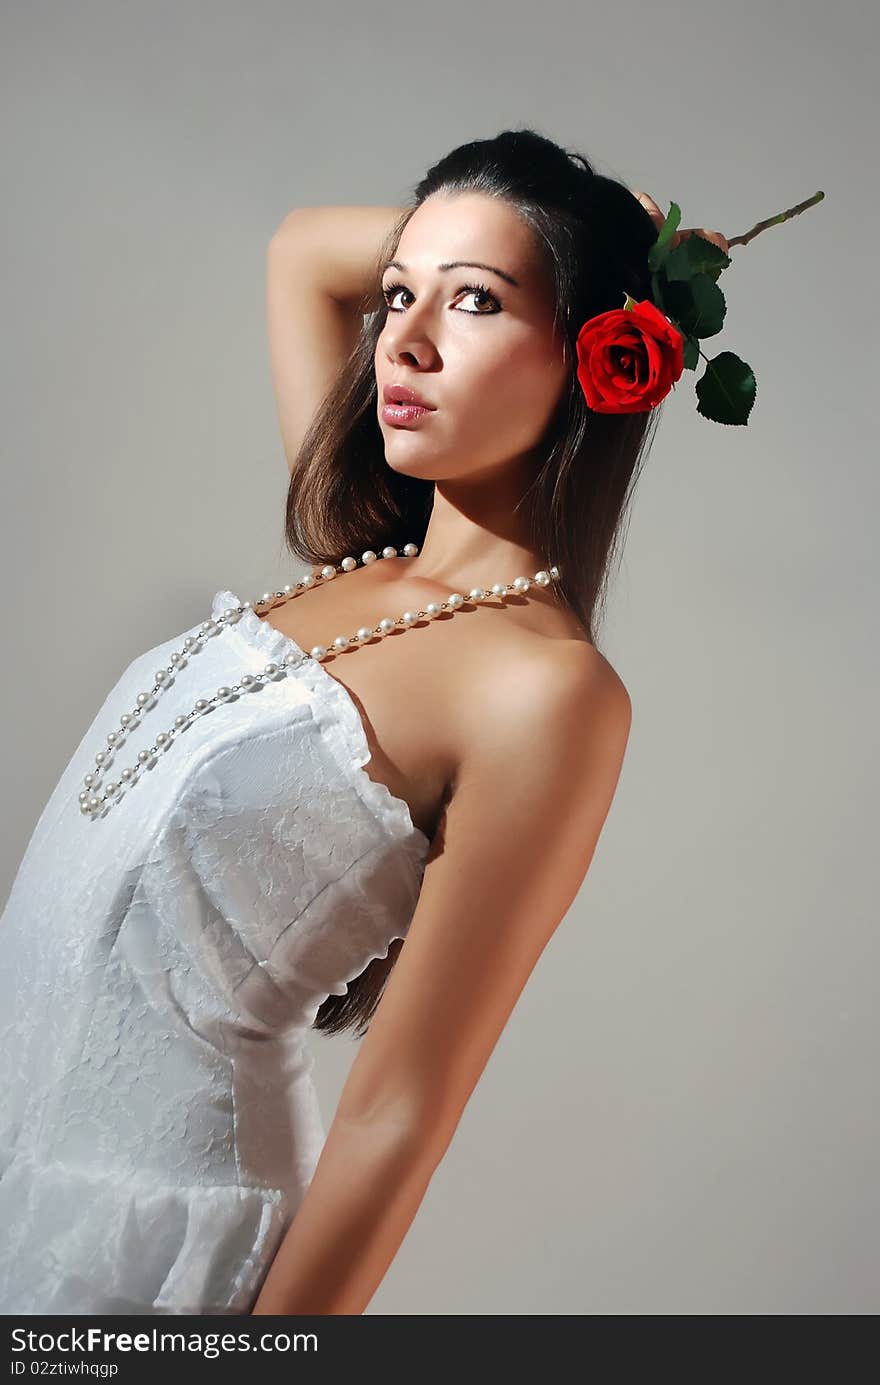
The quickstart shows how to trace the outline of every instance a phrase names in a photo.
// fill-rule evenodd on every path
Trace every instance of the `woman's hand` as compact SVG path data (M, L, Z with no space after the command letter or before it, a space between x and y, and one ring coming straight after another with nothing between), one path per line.
M683 239L693 234L698 234L703 238L714 243L727 254L731 251L727 239L720 231L709 231L703 228L688 228L680 230L673 235L671 248L675 248ZM650 214L659 231L665 221L665 216L656 203L648 194L637 190L633 190L635 196Z

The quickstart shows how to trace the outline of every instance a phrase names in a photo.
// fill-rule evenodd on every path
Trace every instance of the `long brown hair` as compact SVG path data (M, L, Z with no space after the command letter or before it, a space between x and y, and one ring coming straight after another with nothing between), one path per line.
M575 341L580 325L589 317L623 305L624 290L638 301L651 296L648 252L658 233L650 215L624 183L595 171L583 154L569 151L531 128L518 128L459 146L427 170L379 252L371 287L362 306L364 322L357 341L313 419L293 463L286 504L285 537L289 552L307 564L335 564L365 548L423 542L433 502L434 482L397 473L387 465L376 410L375 350L387 311L381 289L382 268L394 254L411 214L432 194L482 193L508 202L531 229L554 288L556 314L571 367L569 381L540 444L534 474L521 501L533 550L553 556L562 576L552 589L573 613L593 644L604 612L610 574L622 549L629 503L659 420L659 410L621 415L594 413L587 405L576 375ZM395 939L386 958L376 958L342 995L330 995L319 1009L313 1028L330 1034L355 1029L358 1038L364 1035L403 941Z

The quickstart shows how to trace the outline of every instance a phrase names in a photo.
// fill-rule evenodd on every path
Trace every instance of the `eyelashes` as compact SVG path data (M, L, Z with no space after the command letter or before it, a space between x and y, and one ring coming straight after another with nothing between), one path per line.
M470 293L482 295L493 305L491 311L476 311L464 309L460 310L474 316L484 315L493 315L502 309L501 300L484 284L465 284L459 289L459 293ZM391 300L401 290L409 291L404 283L397 281L383 288L382 292L387 307L390 312L401 312L406 310L391 307Z

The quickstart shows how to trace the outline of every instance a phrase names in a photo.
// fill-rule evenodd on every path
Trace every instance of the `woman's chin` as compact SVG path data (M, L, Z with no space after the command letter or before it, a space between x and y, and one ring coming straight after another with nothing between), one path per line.
M435 474L433 469L426 465L421 467L414 465L388 462L389 468L399 475L429 482L433 482L439 479Z
M442 466L437 459L420 446L401 446L396 439L390 441L386 440L385 453L386 463L391 469L400 474L433 481L437 477L438 469L442 470Z

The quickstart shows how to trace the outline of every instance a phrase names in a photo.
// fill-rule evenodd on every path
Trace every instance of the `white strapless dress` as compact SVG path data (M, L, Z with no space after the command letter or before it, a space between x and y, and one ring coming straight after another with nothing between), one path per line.
M55 788L33 831L0 922L0 1309L3 1314L248 1314L313 1174L325 1137L312 1079L308 1033L320 1006L406 933L418 898L429 844L404 803L365 773L370 750L359 714L347 690L318 662L306 656L298 667L198 716L114 803L93 820L80 811L79 796L98 752L187 635L199 636L200 624L133 660L112 689ZM251 611L199 643L126 738L107 779L132 762L197 701L301 649ZM214 596L212 616L242 603L232 591Z

